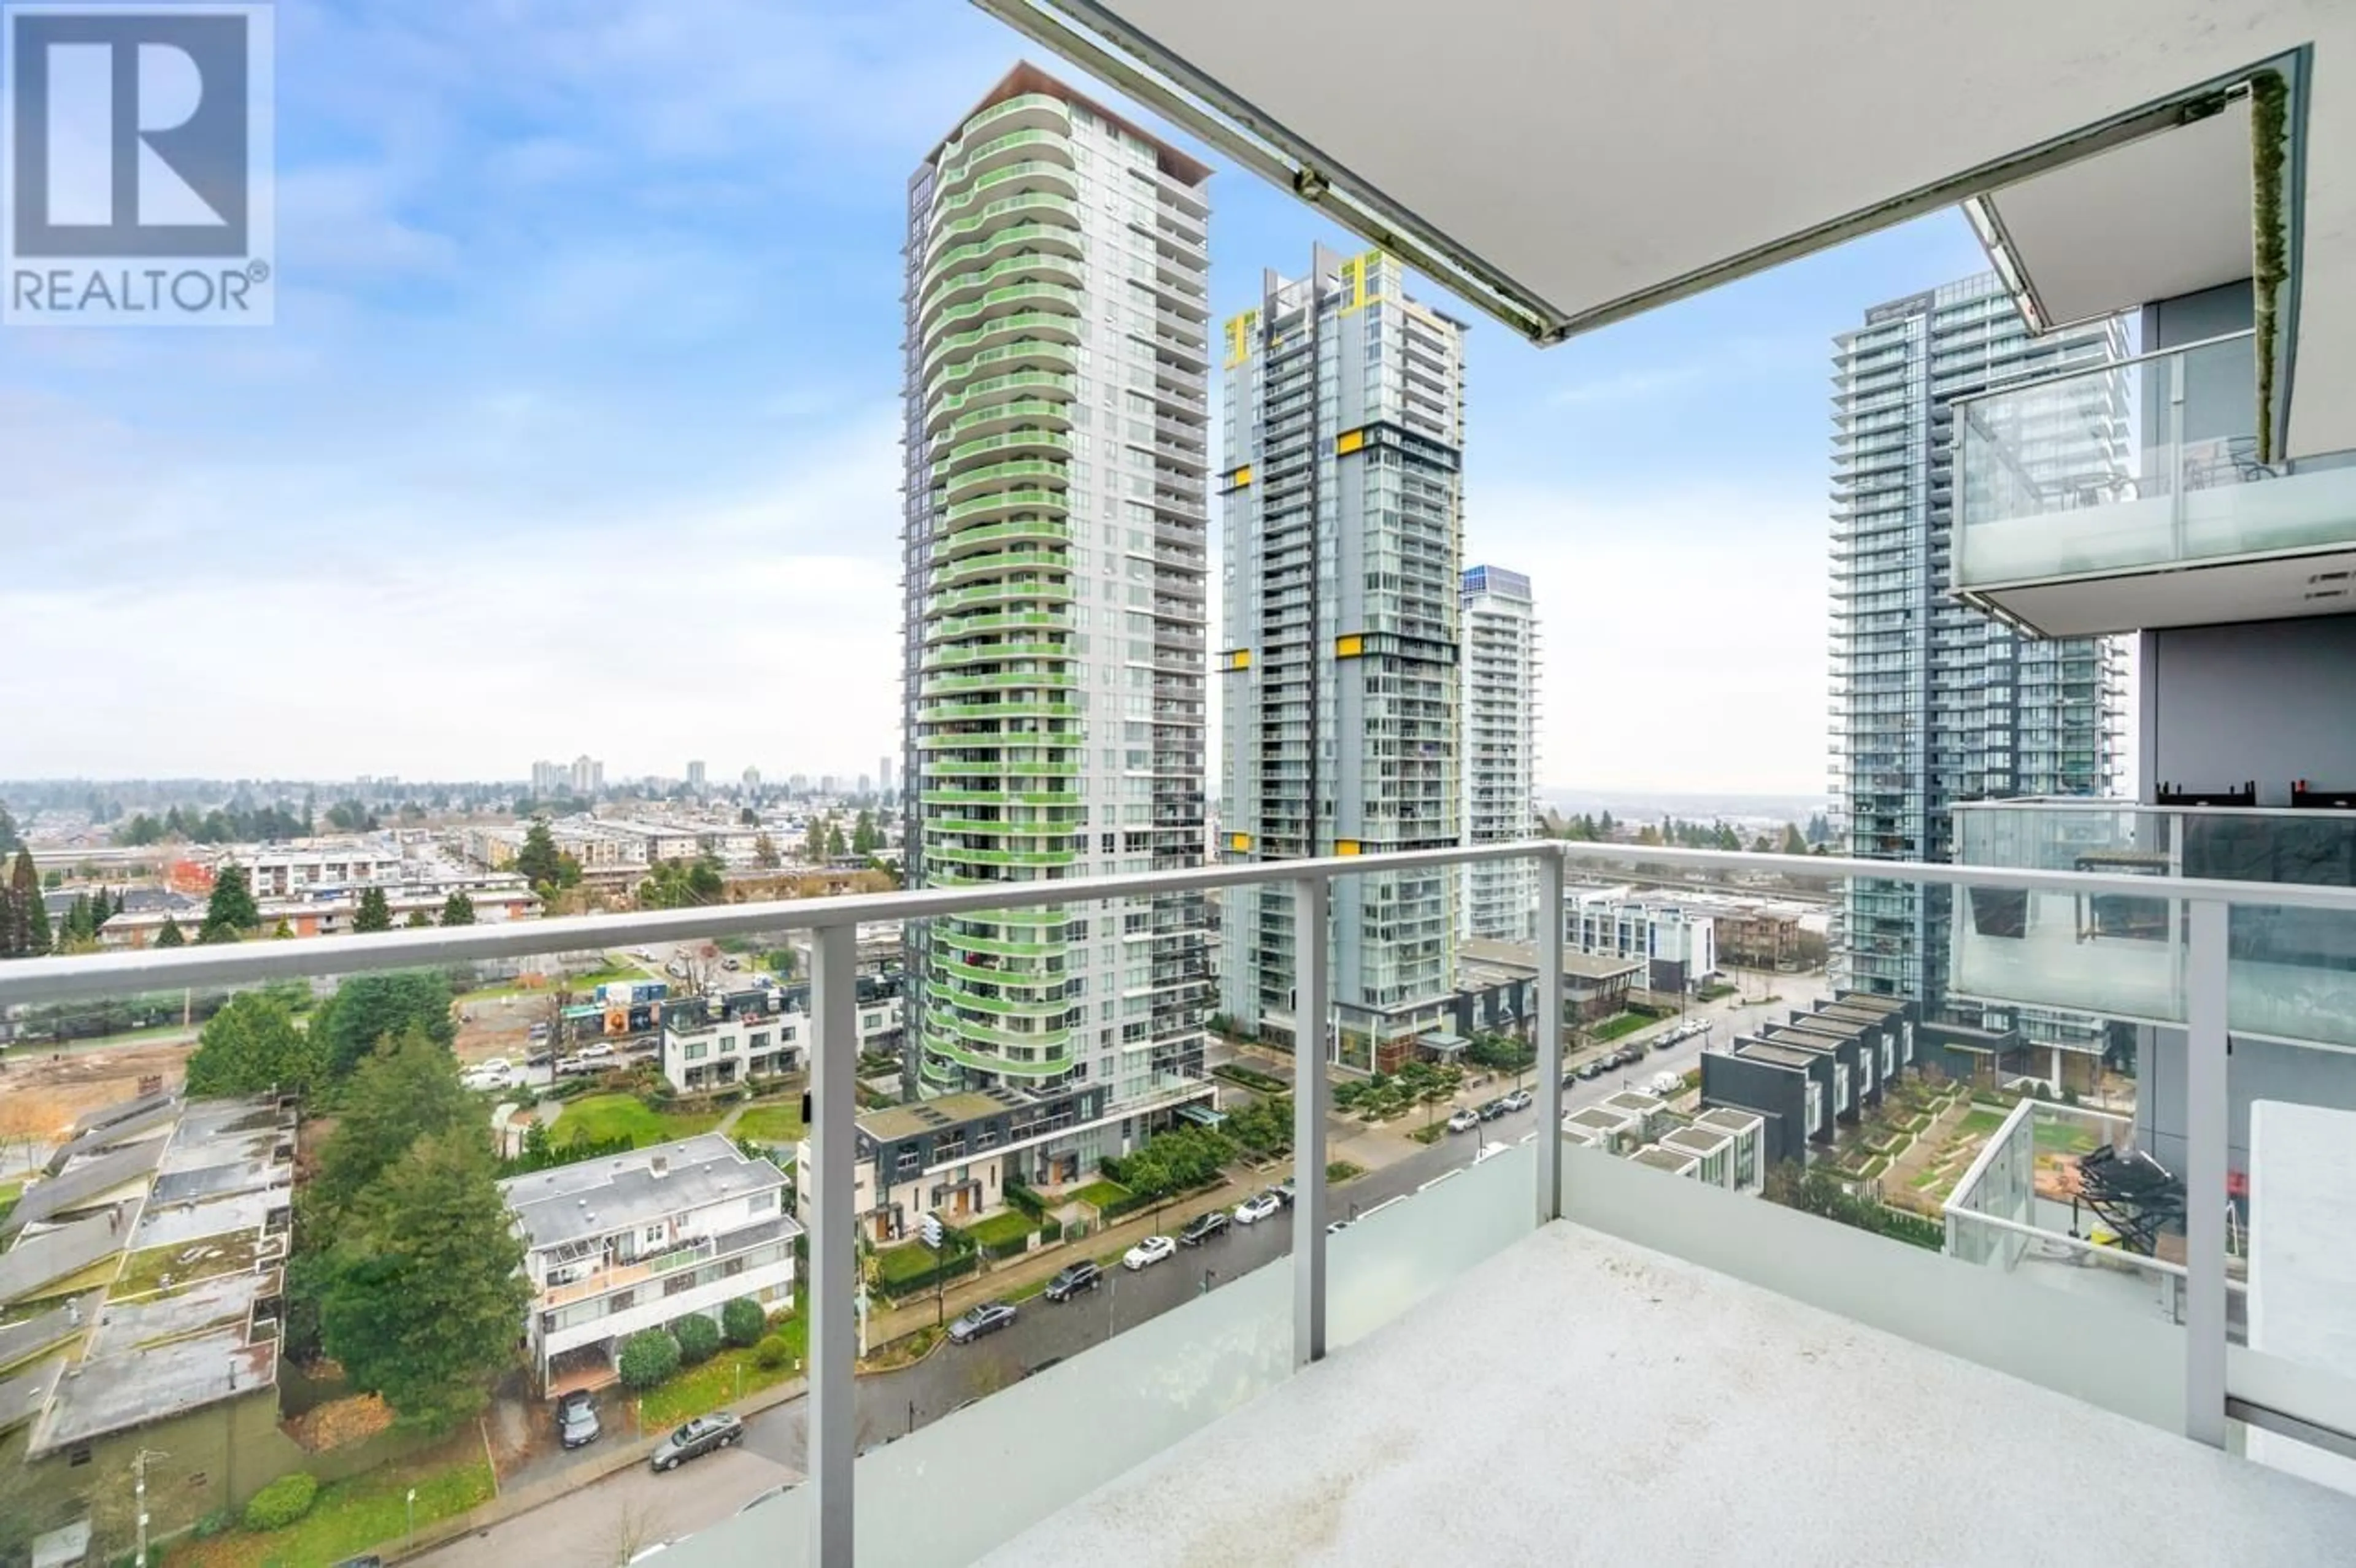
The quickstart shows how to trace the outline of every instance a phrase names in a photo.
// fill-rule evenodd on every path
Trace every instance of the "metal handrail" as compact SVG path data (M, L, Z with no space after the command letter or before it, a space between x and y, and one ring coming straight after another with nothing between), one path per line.
M2181 357L2219 344L2254 338L2254 329L2245 328L2180 345L2154 349L2127 357L2089 361L2048 373L2026 375L1975 391L1956 395L1946 400L1950 410L2032 388L2094 374L2116 371L2156 360Z
M920 919L973 912L1151 897L1167 893L1530 858L1624 865L1633 861L1685 868L2147 899L2170 897L2356 913L2356 890L2310 885L2201 880L1537 839L1489 845L1212 866L1142 873L833 897L373 933L344 937L15 960L0 965L0 1008L134 990L249 984L692 939L795 930L822 931L870 922Z

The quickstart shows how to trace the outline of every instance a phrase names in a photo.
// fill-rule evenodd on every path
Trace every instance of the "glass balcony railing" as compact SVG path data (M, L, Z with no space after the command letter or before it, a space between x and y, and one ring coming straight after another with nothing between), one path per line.
M2239 1034L2356 1047L2356 916L2340 909L2253 901L2251 884L2341 891L2356 884L2356 812L2167 807L2083 800L1973 803L1954 808L1956 860L1976 867L2158 878L2232 885L2226 997L2228 1023ZM2189 916L2180 898L1982 887L1955 891L1951 971L1955 992L1990 1001L2062 1008L2123 1020L2181 1025L2188 1016Z
M1341 1381L1416 1307L1477 1287L1505 1317L1576 1310L1483 1266L1567 1224L1564 1253L1633 1243L1673 1291L1687 1263L2218 1446L2232 1418L2272 1433L2356 1433L2329 1261L2356 1250L2332 1183L2356 1093L2356 1056L2325 1048L2331 933L2356 918L2340 820L2284 814L2015 806L1959 813L1962 846L2008 862L1937 866L1555 843L1206 867L1111 878L961 883L919 891L0 963L12 1096L51 1050L97 1083L120 1042L126 1122L59 1126L0 1232L0 1332L36 1371L70 1353L76 1376L11 1382L36 1450L102 1436L140 1386L269 1408L283 1337L322 1330L280 1307L332 1246L293 1198L336 1120L300 1114L306 1094L373 1128L351 1029L426 997L417 1028L454 1032L469 1094L416 1096L421 1114L497 1129L498 1156L537 1173L575 1120L607 1165L615 1128L669 1140L729 1125L630 1189L600 1181L534 1224L555 1266L594 1270L601 1317L577 1323L585 1281L564 1277L517 1330L551 1391L614 1381L622 1337L753 1296L802 1360L768 1367L748 1353L604 1406L607 1431L564 1509L420 1516L402 1554L459 1539L483 1560L543 1561L564 1531L632 1506L628 1476L673 1423L719 1402L748 1424L742 1449L669 1480L669 1564L965 1563L990 1553L1327 1358ZM1957 944L2011 942L2008 971L2037 982L2019 1004L2115 1018L2128 985L2094 962L2111 950L2172 952L2143 1012L2179 1041L2130 1075L2090 1058L2054 1074L2026 1029L1950 1025L1908 997L1832 992L1812 973L1749 976L1657 1023L1623 1011L1609 966L1564 951L1566 882L1793 877L1817 886L1852 877L1958 901ZM798 1115L798 1082L738 1103L653 1084L673 1068L662 1032L560 1002L572 984L670 953L773 952L799 933L811 980L771 1022L809 1054L811 1122ZM1363 887L1512 862L1537 944L1487 947L1428 1008L1364 1006L1355 976L1405 976L1424 949L1366 935ZM860 926L901 920L915 948L905 1065L932 1098L878 1100ZM1201 895L1269 958L1256 1040L1230 1033L1205 1054ZM327 1050L286 1054L288 1079L138 1108L139 1076L185 1054L234 996L246 1007L207 1073L257 1072L250 1052L320 1034ZM1127 1115L1220 1136L1217 1168L1151 1188L1153 1166L1096 1168ZM164 1445L148 1480L159 1533L231 1507L225 1470ZM1131 1012L1029 997L1094 965L1099 943L1119 949L1141 1043L1119 1049ZM2297 1031L2247 1031L2252 965L2302 969ZM932 1209L980 1249L936 1288L909 1232ZM943 1322L995 1299L1017 1304L1012 1328L923 1356ZM148 1115L185 1118L162 1167L113 1163ZM1231 1216L1225 1229L1123 1268L1146 1237L1175 1238L1205 1213ZM1100 1285L1065 1302L1035 1294L1058 1268L1098 1265ZM717 1196L727 1220L644 1211L663 1191ZM545 1496L562 1461L541 1454L515 1490ZM362 1008L339 992L388 971L405 978ZM751 1220L744 1205L790 1180L788 1206ZM735 1247L749 1222L803 1246Z
M2171 607L2138 597L2040 592L2053 586L2340 549L2356 542L2356 465L2261 462L2255 435L2254 342L2247 332L2124 361L2101 364L1957 400L1953 582L1959 594L2055 635L2082 635L2176 624ZM2214 603L2203 598L2193 610L2213 616Z

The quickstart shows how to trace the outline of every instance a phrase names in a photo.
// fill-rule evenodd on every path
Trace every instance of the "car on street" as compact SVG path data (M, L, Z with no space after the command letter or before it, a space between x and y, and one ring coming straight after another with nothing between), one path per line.
M952 1343L964 1344L1012 1325L1017 1318L1016 1307L1005 1301L991 1301L977 1305L949 1325L947 1335Z
M686 1460L736 1445L744 1436L744 1423L731 1412L719 1411L692 1419L666 1435L649 1456L650 1467L659 1472L669 1471Z
M685 979L688 976L688 968L683 960L674 958L665 965L665 973L673 978Z
M731 956L724 959L723 965L723 969L733 972L741 970L742 966L741 961L737 957Z
M1451 1113L1445 1125L1451 1133L1460 1133L1471 1131L1477 1127L1481 1120L1479 1113L1472 1107L1460 1107Z
M1138 1271L1174 1255L1176 1244L1168 1235L1155 1234L1145 1238L1125 1253L1122 1259L1123 1267L1131 1271Z
M531 1024L528 1031L528 1038L530 1043L537 1044L546 1041L550 1035L550 1025L545 1021L538 1021Z
M653 962L654 955L648 948L641 947L630 950L628 955L634 959L642 962Z
M1295 1179L1289 1177L1271 1189L1284 1205L1289 1208L1294 1203L1296 1192Z
M1502 1099L1493 1099L1483 1103L1476 1107L1476 1114L1480 1121L1488 1121L1497 1119L1506 1114L1506 1108Z
M462 1084L470 1089L494 1089L507 1086L515 1077L515 1069L507 1058L496 1057L467 1067L461 1074Z
M1516 1113L1529 1109L1533 1103L1533 1095L1527 1090L1516 1089L1500 1097L1497 1103L1506 1112Z
M527 1067L546 1067L555 1059L552 1050L543 1048L529 1052L524 1060Z
M1685 1031L1679 1030L1655 1040L1652 1047L1655 1051L1667 1051L1682 1042L1689 1037Z
M1200 1214L1184 1227L1178 1239L1181 1245L1190 1247L1197 1246L1226 1232L1229 1229L1230 1216L1224 1209L1215 1209Z
M1622 1049L1617 1054L1617 1064L1623 1067L1639 1064L1644 1060L1644 1050L1640 1045Z
M1100 1267L1092 1261L1082 1261L1066 1265L1050 1279L1043 1293L1050 1302L1062 1303L1083 1292L1092 1292L1100 1285L1102 1276Z
M1601 1077L1607 1069L1607 1063L1601 1058L1590 1060L1580 1064L1576 1070L1576 1075L1579 1079L1590 1081Z
M562 1448L568 1450L585 1445L602 1436L602 1428L597 1416L593 1397L587 1391L577 1390L565 1394L559 1400L556 1409L556 1423Z
M1277 1214L1282 1207L1282 1200L1271 1189L1248 1197L1234 1209L1234 1219L1239 1224L1250 1224Z

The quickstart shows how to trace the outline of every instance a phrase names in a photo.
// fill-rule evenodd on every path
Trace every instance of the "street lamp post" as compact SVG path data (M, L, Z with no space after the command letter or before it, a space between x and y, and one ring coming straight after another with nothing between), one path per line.
M405 1543L413 1540L414 1525L414 1508L417 1493L413 1487L407 1489L405 1496L405 1522L404 1540Z

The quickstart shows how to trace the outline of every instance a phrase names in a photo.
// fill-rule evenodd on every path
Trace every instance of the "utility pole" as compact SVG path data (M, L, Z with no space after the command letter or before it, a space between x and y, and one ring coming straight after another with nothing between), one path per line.
M149 1520L146 1500L145 1468L149 1460L169 1458L168 1454L143 1448L135 1453L134 1461L134 1520L135 1540L134 1568L145 1568L147 1562L147 1531Z

